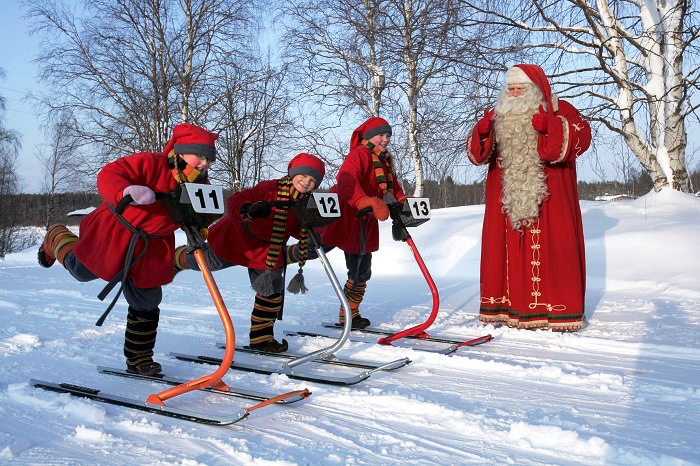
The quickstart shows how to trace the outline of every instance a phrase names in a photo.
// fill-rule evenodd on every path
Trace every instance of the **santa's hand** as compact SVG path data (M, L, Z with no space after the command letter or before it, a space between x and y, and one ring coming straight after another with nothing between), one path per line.
M126 187L123 191L123 197L130 195L132 199L131 205L145 205L153 203L156 199L154 191L149 188L145 186L137 185L131 185Z
M532 118L532 126L537 132L544 133L548 133L549 121L549 116L545 113L542 104L539 107L539 113L534 114Z
M377 197L373 197L365 196L358 200L356 207L358 210L362 210L366 208L371 208L373 213L377 218L378 220L382 221L386 220L389 216L389 210L386 203Z
M477 132L482 139L486 138L492 129L493 123L491 116L488 110L484 110L484 115L478 122L476 126Z

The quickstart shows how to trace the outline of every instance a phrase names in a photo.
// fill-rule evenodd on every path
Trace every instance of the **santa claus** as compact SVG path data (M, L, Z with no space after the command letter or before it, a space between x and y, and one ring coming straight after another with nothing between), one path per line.
M508 69L505 85L493 110L486 110L467 140L467 152L470 161L477 165L488 164L485 214L482 235L480 321L488 323L504 323L511 327L532 329L541 328L557 331L574 331L583 327L585 294L585 256L583 232L578 196L575 159L586 151L591 141L590 127L571 104L553 94L543 70L537 65L520 64Z

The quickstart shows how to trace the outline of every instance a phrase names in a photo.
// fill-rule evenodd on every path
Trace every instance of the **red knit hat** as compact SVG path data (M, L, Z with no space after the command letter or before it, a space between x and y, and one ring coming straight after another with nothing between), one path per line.
M299 174L309 175L313 177L316 183L316 187L320 185L325 174L325 166L322 160L308 153L300 153L291 159L288 165L288 173L291 178Z
M392 129L388 122L382 118L378 117L371 117L355 129L352 134L350 142L350 150L351 150L360 145L363 139L369 139L378 134L387 133L392 134Z
M175 126L173 129L173 135L163 151L167 154L173 149L177 154L194 154L203 156L212 161L216 161L216 151L215 142L219 134L212 133L198 126L187 123L183 123Z
M529 64L518 64L514 66L524 71L528 78L539 87L547 104L551 110L552 107L551 96L551 87L543 70L540 66Z

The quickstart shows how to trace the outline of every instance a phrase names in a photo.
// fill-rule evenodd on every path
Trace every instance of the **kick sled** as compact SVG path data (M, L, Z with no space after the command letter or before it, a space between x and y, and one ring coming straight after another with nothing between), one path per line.
M329 346L306 355L292 352L276 353L260 352L245 346L236 346L236 352L252 354L252 359L259 361L251 363L235 361L229 364L234 369L264 374L283 374L293 379L336 385L354 385L368 378L375 372L393 370L411 363L410 359L404 358L386 362L369 361L340 357L336 355L349 338L351 330L351 322L349 318L343 326L339 327L342 331L334 343ZM337 193L312 193L312 195L299 200L269 202L275 207L289 207L294 211L302 227L308 229L310 244L318 255L319 260L336 293L344 309L349 309L349 303L316 235L314 229L330 224L340 216ZM226 364L224 360L207 356L191 355L171 352L171 356L181 360L206 364ZM279 365L268 365L267 361L281 358L287 360ZM345 369L339 369L340 366L347 368L364 369L359 372L349 372ZM322 370L308 370L312 365ZM219 344L222 349L228 344ZM318 366L326 366L325 370Z
M181 380L162 374L147 376L130 373L124 370L99 367L98 371L103 374L160 382L174 386L161 392L151 394L143 401L110 394L94 388L65 383L60 384L34 379L29 382L32 386L144 411L206 424L219 425L228 425L246 418L250 412L274 403L290 403L305 399L311 394L307 388L274 396L259 392L232 388L221 379L228 371L234 359L235 345L235 332L230 316L210 269L204 249L204 241L200 235L200 229L208 226L224 212L223 194L220 186L184 183L169 193L157 193L158 197L170 214L174 222L182 227L187 237L188 251L193 253L223 325L225 336L225 352L215 372L193 380ZM196 390L200 390L259 401L254 405L242 408L234 413L213 415L167 406L165 401ZM144 241L146 250L149 235L145 231L136 229L125 220L122 214L132 200L130 196L126 196L115 206L110 205L110 209L133 234L132 243L122 273L106 286L100 296L104 298L111 288L125 278L138 257L134 261L131 254L137 241ZM119 296L121 287L111 304L96 324L101 325Z
M384 335L378 340L378 344L391 346L393 342L401 339L426 341L444 344L448 345L437 349L414 346L413 349L447 354L452 354L462 347L473 346L488 342L494 338L490 334L467 340L450 336L433 336L425 332L434 322L438 314L440 302L438 290L409 232L407 227L416 227L428 221L430 217L430 209L429 198L408 198L405 203L399 203L390 195L386 195L384 199L387 203L392 221L392 236L395 241L406 242L410 248L417 263L429 287L432 297L432 311L424 322L401 331L397 332L375 327L368 327L352 330L356 332L377 335ZM337 329L343 327L339 323L325 322L321 325L327 328ZM316 333L304 332L294 332L295 335L304 336L327 336ZM370 215L371 209L367 208L358 212L357 216Z

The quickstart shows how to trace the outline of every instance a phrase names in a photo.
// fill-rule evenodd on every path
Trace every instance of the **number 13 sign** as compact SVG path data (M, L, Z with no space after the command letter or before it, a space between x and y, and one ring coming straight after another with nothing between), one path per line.
M430 219L430 203L428 198L407 198L405 202L409 205L412 217L418 219Z

